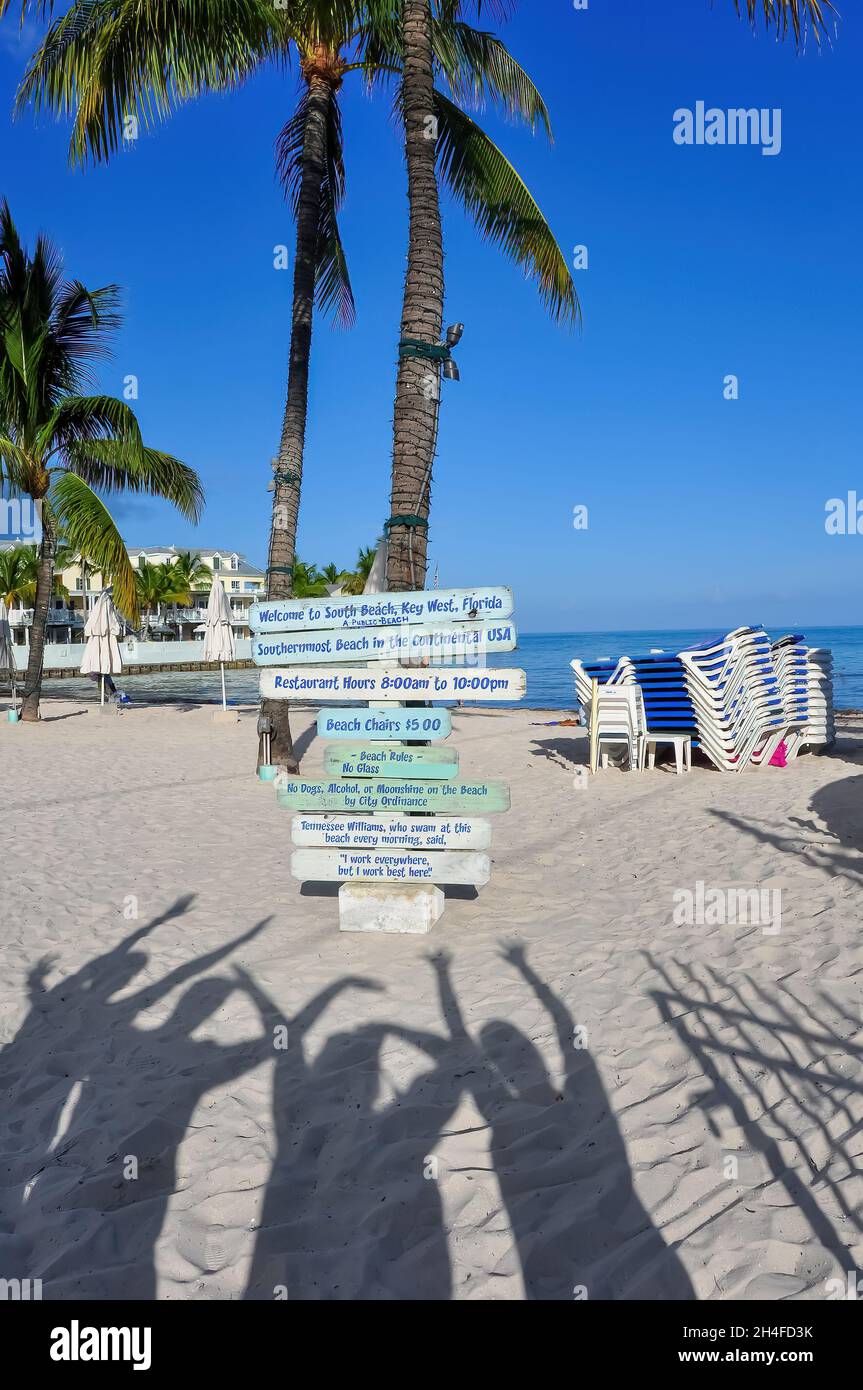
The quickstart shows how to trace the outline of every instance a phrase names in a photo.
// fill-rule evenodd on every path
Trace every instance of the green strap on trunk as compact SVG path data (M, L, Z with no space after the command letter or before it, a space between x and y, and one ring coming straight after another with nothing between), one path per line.
M440 343L431 343L417 339L405 338L399 342L399 359L411 358L416 359L423 359L440 363L448 360L451 354L448 346Z
M411 529L428 529L429 525L428 519L415 515L409 514L392 516L389 520L384 523L384 531L386 536L389 536L390 530L396 526L401 526Z

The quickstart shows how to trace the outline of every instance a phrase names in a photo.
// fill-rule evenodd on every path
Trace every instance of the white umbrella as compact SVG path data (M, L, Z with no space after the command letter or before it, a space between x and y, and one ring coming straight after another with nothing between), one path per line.
M203 661L218 661L220 665L222 690L223 711L226 711L226 701L224 663L235 659L235 643L230 605L221 580L214 577L209 595L205 628Z
M12 692L13 706L16 706L16 684L15 680L16 666L14 647L5 599L0 598L0 672L8 672L10 679Z
M374 594L386 592L386 574L388 554L388 542L385 537L381 537L378 542L374 561L363 590L364 594Z
M87 639L80 669L81 674L98 674L101 678L100 683L101 702L104 706L104 676L122 672L122 663L118 641L121 631L121 622L110 596L110 591L106 589L100 595L85 625L84 634Z

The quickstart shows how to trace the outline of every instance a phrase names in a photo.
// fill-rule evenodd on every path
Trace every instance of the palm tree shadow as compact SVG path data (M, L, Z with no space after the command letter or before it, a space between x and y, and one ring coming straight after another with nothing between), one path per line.
M156 1292L154 1249L176 1181L176 1155L194 1109L205 1093L255 1066L266 1053L264 1041L223 1045L191 1035L227 1001L237 984L216 977L197 979L263 930L269 918L224 945L179 966L132 994L121 994L148 963L147 953L133 949L158 926L185 915L194 898L180 898L167 912L134 930L121 943L48 989L45 985L51 962L43 958L27 978L30 1009L14 1039L0 1053L0 1142L4 1175L0 1196L0 1227L13 1235L4 1263L13 1277L41 1277L47 1297L153 1299ZM188 982L192 982L169 1017L155 1027L139 1028L136 1017Z
M726 811L710 809L711 815L783 854L790 854L808 866L823 872L828 878L841 877L856 885L863 880L863 776L859 774L826 784L813 795L809 809L827 827L822 829L815 819L805 821L798 817L788 816L787 825L797 827L797 833L787 833L782 825L745 818Z
M843 1271L857 1267L854 1255L863 1232L863 1210L852 1204L848 1181L859 1174L857 1152L863 1117L861 1072L863 1037L860 1021L822 990L818 1012L784 987L773 995L750 978L742 990L706 966L699 972L676 960L668 970L646 952L645 957L665 987L653 993L660 1014L694 1058L709 1087L697 1097L713 1134L721 1143L727 1117L746 1140L743 1147L735 1136L722 1146L755 1157L760 1169L755 1182L738 1183L722 1214L753 1200L753 1192L779 1183L807 1222L816 1240ZM843 1021L842 1033L822 1021L831 1011ZM694 1207L688 1214L696 1221L690 1236L703 1224L701 1211ZM787 1159L791 1147L800 1156L796 1164ZM856 1079L842 1074L847 1061Z
M532 756L544 758L568 770L589 765L589 740L585 738L552 737L554 738L533 738L531 751Z

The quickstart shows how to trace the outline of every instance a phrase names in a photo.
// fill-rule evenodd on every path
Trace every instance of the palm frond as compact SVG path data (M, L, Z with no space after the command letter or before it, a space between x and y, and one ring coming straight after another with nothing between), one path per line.
M333 319L343 327L350 328L355 321L355 306L346 257L338 223L338 213L344 199L345 179L342 119L337 99L334 94L329 106L326 136L326 167L321 189L321 206L317 238L315 265L316 300L319 308L332 313ZM295 218L298 217L305 132L309 106L308 89L303 89L296 110L279 135L276 146L277 171Z
M555 319L578 325L581 311L571 271L543 214L516 170L485 132L465 113L439 91L434 92L439 129L438 160L440 173L452 192L471 215L482 235L502 248L537 283L540 295Z
M101 491L141 493L163 498L173 503L184 516L193 521L199 520L203 505L203 491L197 475L189 466L168 454L127 440L105 439L71 444L64 451L70 469L92 487Z
M7 435L0 435L0 482L8 483L14 491L22 492L26 490L26 483L32 471L31 461L26 451Z
M746 16L753 29L757 27L759 16L763 19L767 29L774 29L780 39L784 39L791 33L798 48L803 42L810 27L818 43L828 31L828 15L838 17L836 8L830 0L732 0L738 17Z
M183 4L154 0L78 0L52 25L26 70L16 98L18 109L31 102L35 108L75 116L69 156L75 162L108 160L126 137L131 117L147 130L166 118L178 104L209 90L229 90L241 84L264 60L287 62L292 14L266 0L183 0Z
M89 556L94 566L114 585L114 602L130 621L137 621L138 607L134 572L121 535L106 506L82 477L70 472L62 475L54 481L50 495L51 505L67 542L78 552Z
M107 341L107 335L115 331L121 325L120 302L120 288L113 284L91 291L78 281L69 281L62 286L53 307L53 333L58 345L63 352L74 356L77 361L82 362L107 355L110 350Z
M549 113L543 98L530 77L498 38L461 22L447 24L436 18L433 24L433 45L436 64L446 77L455 101L460 105L470 105L477 108L489 101L504 110L507 116L523 118L533 130L542 125L550 139L552 134Z
M65 396L43 423L35 441L37 449L46 455L56 449L65 450L71 445L82 442L119 438L139 454L143 446L139 425L134 413L128 404L116 398L107 396Z

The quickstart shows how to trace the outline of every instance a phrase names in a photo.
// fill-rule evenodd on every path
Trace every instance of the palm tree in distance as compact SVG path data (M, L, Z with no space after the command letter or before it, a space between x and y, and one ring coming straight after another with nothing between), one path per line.
M323 597L327 595L327 586L328 582L322 572L313 564L307 564L297 559L294 568L294 596L299 598L310 597Z
M37 505L42 528L28 663L21 712L23 721L38 720L45 637L59 537L77 553L86 553L113 584L118 605L130 617L138 612L134 576L125 545L99 492L144 492L172 501L185 516L197 521L203 499L196 473L175 458L145 446L134 414L127 404L110 396L82 394L91 381L93 361L107 352L111 334L120 323L117 286L88 290L81 282L63 280L60 253L41 235L31 256L23 246L6 202L0 204L0 481L15 495L29 497Z
M142 635L146 640L150 635L154 616L160 618L162 605L186 601L187 592L173 562L165 561L155 564L140 557L134 576L137 606L143 617L141 628Z
M171 563L176 587L179 597L178 601L191 606L194 602L195 594L207 591L212 587L213 572L198 554L187 550L179 552Z
M358 554L356 568L353 574L347 576L343 585L343 590L346 594L359 595L363 593L376 556L376 547L361 548Z

